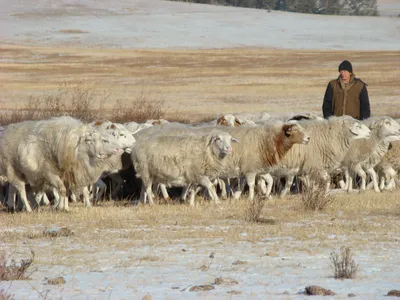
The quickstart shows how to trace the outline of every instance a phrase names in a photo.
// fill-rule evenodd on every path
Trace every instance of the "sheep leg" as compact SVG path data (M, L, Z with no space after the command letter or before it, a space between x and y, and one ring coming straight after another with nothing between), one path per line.
M226 187L226 192L228 197L231 197L232 193L230 182L230 179L225 177L223 177L222 180L223 180Z
M144 186L142 185L140 193L140 197L139 201L144 204L146 204L147 201L147 197Z
M117 173L114 173L110 175L110 176L115 184L112 189L112 193L111 194L112 198L117 198L120 192L121 188L124 183L124 181L121 176Z
M77 203L77 198L74 192L70 191L70 198L73 203Z
M271 195L271 193L273 185L273 177L268 173L259 175L260 177L259 183L261 191L262 191L263 195L264 195L269 198Z
M43 192L39 192L34 194L35 206L36 204L38 208L39 207L42 199L43 199L45 193Z
M191 184L187 184L189 185L184 186L181 193L181 200L185 202L189 193L191 192Z
M383 190L385 188L386 184L386 180L385 175L381 174L380 173L379 182L379 186L380 190Z
M208 177L205 176L201 178L200 183L203 186L207 189L211 198L214 202L216 204L220 204L220 201L215 189L215 187L212 183Z
M93 200L96 205L103 197L107 187L105 183L100 179L98 180L97 180L95 184L94 183L92 188L93 194Z
M59 209L62 210L68 211L69 210L68 203L67 191L65 186L60 177L53 174L47 174L49 175L47 178L48 182L55 188L56 188L59 193L60 196Z
M261 174L257 181L257 184L258 188L263 196L265 196L267 192L267 189L266 182L261 176Z
M0 203L3 203L1 204L5 203L4 191L5 189L3 185L1 186L0 187Z
M380 190L378 186L378 182L377 175L373 167L372 167L367 170L367 173L371 176L373 184L374 184L374 189L376 192L380 192Z
M154 203L152 189L152 185L151 183L148 187L147 185L146 192L148 199L150 205L153 205Z
M192 185L188 185L187 188L187 192L189 195L189 203L191 207L194 207L195 205L195 199L196 191L193 187Z
M170 201L171 199L169 195L165 184L160 184L159 186L164 200Z
M91 207L90 198L90 193L88 187L85 186L82 191L83 193L83 198L84 206L87 207Z
M344 189L348 191L348 192L352 190L352 179L350 175L349 170L350 169L346 168L344 170L345 185ZM351 187L349 186L350 184L351 181Z
M150 205L153 205L154 203L153 198L152 185L153 185L151 180L144 181L142 178L143 185L142 186L141 195L140 197L144 204L147 203L147 199L148 200Z
M43 204L43 205L47 206L51 203L50 202L46 193L47 192L43 192L42 198L41 200Z
M360 189L361 190L365 191L366 189L366 172L359 166L358 165L355 169L356 174L360 176L361 180L361 184Z
M249 173L245 175L245 176L247 183L247 184L249 188L249 200L252 201L254 200L255 192L255 183L256 173Z
M59 207L60 203L60 196L56 188L52 188L52 190L54 197L54 203L53 208L55 208Z
M239 179L238 177L238 184L237 189L234 193L234 199L237 200L241 197L242 191L243 193L244 187L246 182L244 177L240 177Z
M8 188L7 199L8 209L11 211L15 211L16 209L16 191L15 187L11 184L8 184Z
M32 209L28 201L25 187L25 183L22 181L21 181L17 180L19 181L14 181L13 184L16 190L17 190L23 204L27 212L32 212Z
M395 170L391 167L386 170L385 169L386 178L389 178L389 182L387 184L385 188L386 190L390 190L394 188L395 186L395 179L397 174Z
M228 198L227 187L225 182L224 179L218 178L217 179L218 185L220 186L221 190L221 197L222 199L226 199Z
M284 189L281 192L279 196L281 198L287 195L287 193L290 193L290 189L293 182L295 176L290 174L286 176L286 180Z

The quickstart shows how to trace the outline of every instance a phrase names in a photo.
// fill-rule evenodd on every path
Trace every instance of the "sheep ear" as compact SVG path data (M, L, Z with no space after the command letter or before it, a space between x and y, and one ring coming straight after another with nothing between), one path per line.
M283 125L282 128L283 132L285 133L286 137L288 137L292 134L293 128L294 125L295 127L295 124L285 124L287 125Z
M379 121L375 120L370 124L370 129L374 129L378 127L378 122Z
M210 139L209 145L213 144L214 142L220 139L220 137L215 135L216 136L212 136Z
M239 140L237 139L232 137L231 140L232 142L239 143Z
M94 126L98 127L99 126L103 123L102 121L98 121L96 122L95 122Z
M235 127L240 126L243 124L236 116L234 122Z
M224 119L224 116L222 116L218 118L217 121L217 125L221 125Z

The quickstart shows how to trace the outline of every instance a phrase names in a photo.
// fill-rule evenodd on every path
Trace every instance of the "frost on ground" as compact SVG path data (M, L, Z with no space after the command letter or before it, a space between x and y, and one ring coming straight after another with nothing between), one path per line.
M2 42L35 45L132 48L216 48L239 47L257 47L299 49L352 50L400 50L399 18L390 17L329 16L290 13L286 12L239 8L165 1L160 0L114 1L112 6L109 1L86 0L82 1L59 0L55 1L40 1L33 7L30 1L14 1L0 0L0 35ZM381 5L385 16L391 11L400 12L400 5L383 0Z
M299 208L299 199L295 197L268 202L262 214L264 218L275 222L251 223L244 220L245 200L232 204L224 203L220 209L209 203L203 203L193 209L183 205L158 205L154 207L113 206L108 204L88 210L78 206L69 214L57 214L46 212L30 215L22 214L12 215L0 213L0 222L10 225L0 231L1 249L16 259L23 258L32 250L36 253L31 280L24 281L0 282L0 288L20 299L41 299L41 295L47 295L48 299L140 299L149 293L154 299L227 299L234 296L243 299L306 299L305 286L316 285L336 292L338 298L347 298L347 294L355 294L357 299L384 299L390 290L399 289L400 239L398 205L398 192L380 196L370 193L362 195L338 195L337 201L325 211L320 213L308 213ZM342 246L351 247L355 261L359 268L355 279L336 280L330 264L330 254ZM66 226L75 233L66 237L51 238L40 234L44 228ZM20 226L22 219L27 226Z

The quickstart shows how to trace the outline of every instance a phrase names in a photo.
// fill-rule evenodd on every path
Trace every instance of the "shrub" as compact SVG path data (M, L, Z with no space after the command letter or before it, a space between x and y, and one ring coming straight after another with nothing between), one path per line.
M120 123L131 122L129 121L142 122L152 119L159 119L163 118L166 112L167 108L165 108L165 99L153 99L152 95L146 93L142 90L138 97L132 100L132 102L123 104L121 101L117 101L117 103L111 113L111 121Z
M348 279L355 278L358 268L358 266L353 259L353 256L350 248L342 246L339 253L332 252L330 258L331 262L331 266L334 272L334 279Z
M27 278L32 274L27 274L27 270L31 265L34 259L34 255L35 255L33 251L31 251L31 257L28 259L21 260L21 261L18 265L13 259L9 265L7 265L6 260L4 253L0 253L0 281L21 280L29 279Z
M311 172L309 179L307 183L303 185L303 188L300 197L303 206L305 210L320 211L326 208L330 204L334 201L334 197L326 192L326 187L327 181L317 174L317 172Z
M262 220L260 217L265 204L261 197L255 197L253 201L248 201L247 207L245 211L245 220L249 222L253 222L256 223L261 221Z
M106 102L110 96L109 91L105 91L99 92L92 86L87 85L83 80L75 84L65 82L59 85L56 91L40 96L30 96L26 104L12 110L4 110L0 111L0 123L3 125L29 120L39 120L57 116L67 115L89 122L94 120L100 117L100 111L102 111L102 104Z

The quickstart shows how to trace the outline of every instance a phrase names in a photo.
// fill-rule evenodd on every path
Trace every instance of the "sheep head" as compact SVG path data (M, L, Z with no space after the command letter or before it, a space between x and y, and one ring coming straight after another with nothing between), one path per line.
M282 127L282 131L284 132L285 137L289 139L290 140L292 144L308 144L310 140L310 136L309 135L306 131L300 124L296 123L292 123L288 124L284 124Z

